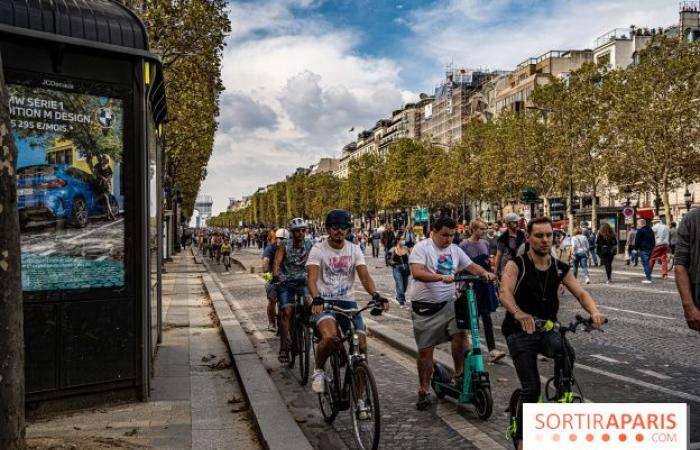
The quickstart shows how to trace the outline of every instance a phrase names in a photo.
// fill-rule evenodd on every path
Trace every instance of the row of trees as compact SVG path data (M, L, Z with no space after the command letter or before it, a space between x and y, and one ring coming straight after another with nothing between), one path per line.
M640 55L639 63L624 70L611 70L589 63L564 78L554 78L547 84L536 88L530 99L532 106L518 112L505 111L490 123L476 120L469 125L461 141L448 150L406 139L398 140L385 155L367 154L351 160L347 179L338 179L328 174L290 177L266 192L254 194L251 206L240 211L224 213L210 222L227 226L242 223L282 224L296 216L318 219L331 207L344 207L359 217L386 209L405 209L417 206L442 207L461 204L463 197L478 207L486 202L508 203L517 200L524 189L533 189L544 203L545 213L549 214L548 198L565 196L570 182L578 195L589 195L594 199L593 212L597 209L595 198L604 189L615 187L620 191L652 192L662 197L666 216L671 218L669 190L700 180L700 45L658 35Z

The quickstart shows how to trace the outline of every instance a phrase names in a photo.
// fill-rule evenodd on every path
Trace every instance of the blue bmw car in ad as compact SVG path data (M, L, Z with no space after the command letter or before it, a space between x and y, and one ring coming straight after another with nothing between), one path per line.
M24 228L31 224L61 221L65 221L79 228L85 227L92 218L106 218L108 214L104 194L97 180L93 175L73 166L62 164L43 164L22 167L18 169L18 206L21 226ZM116 216L120 208L116 198L113 194L107 193L112 210Z

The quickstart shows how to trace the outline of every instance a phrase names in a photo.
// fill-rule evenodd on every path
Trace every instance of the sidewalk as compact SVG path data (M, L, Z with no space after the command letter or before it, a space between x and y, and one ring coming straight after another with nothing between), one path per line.
M145 448L175 450L239 449L246 450L261 449L252 416L231 363L228 349L221 336L219 324L209 299L203 290L202 265L196 265L192 256L183 254L174 258L163 277L163 342L158 348L152 381L151 399L147 402L124 403L60 414L28 422L28 449L140 449Z

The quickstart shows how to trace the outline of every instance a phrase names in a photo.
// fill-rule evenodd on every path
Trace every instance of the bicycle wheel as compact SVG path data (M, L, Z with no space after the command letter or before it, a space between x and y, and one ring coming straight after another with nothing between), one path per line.
M326 379L324 393L317 394L319 399L319 405L323 416L326 423L331 424L337 416L338 411L336 407L336 400L340 398L339 387L341 382L340 378L339 359L337 354L333 353L326 362L324 368Z
M362 450L375 450L379 447L380 433L380 409L378 391L374 377L367 363L363 361L358 361L348 370L351 370L350 397L351 401L349 409L353 425L356 442Z
M516 389L512 394L509 401L508 412L509 417L508 420L507 438L512 441L514 446L515 450L517 450L517 443L514 437L517 430L517 410L519 405L521 389Z
M300 316L297 321L298 323L297 329L299 330L297 338L298 339L299 357L300 385L305 386L308 381L310 361L310 348L311 344L310 339L309 330L303 322L303 320Z

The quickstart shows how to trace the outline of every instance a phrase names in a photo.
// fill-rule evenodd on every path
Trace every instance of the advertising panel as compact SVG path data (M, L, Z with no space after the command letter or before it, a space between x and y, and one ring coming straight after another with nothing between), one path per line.
M79 93L73 84L45 80L39 85L29 82L9 83L11 120L18 149L17 182L21 237L23 291L34 291L123 287L124 283L124 225L120 179L122 158L124 150L123 121L124 106L122 99Z

